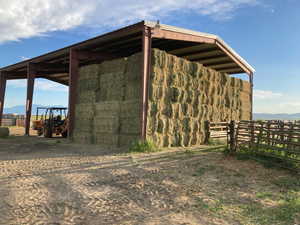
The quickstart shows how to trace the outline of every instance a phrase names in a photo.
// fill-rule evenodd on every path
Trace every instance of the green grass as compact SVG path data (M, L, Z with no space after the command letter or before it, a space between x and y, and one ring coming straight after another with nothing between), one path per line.
M212 138L208 140L208 145L213 146L226 145L226 140L216 139L212 139Z
M158 152L162 150L156 146L152 141L136 141L134 142L133 142L129 149L129 152L136 153L147 153Z

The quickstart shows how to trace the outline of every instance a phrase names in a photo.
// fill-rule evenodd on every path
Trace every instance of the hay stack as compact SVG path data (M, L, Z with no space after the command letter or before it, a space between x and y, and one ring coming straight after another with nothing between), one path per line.
M223 121L246 119L250 119L250 84L239 79L230 77L226 74L207 68L200 64L188 61L159 50L153 50L152 64L152 70L149 95L147 134L147 138L153 140L159 147L200 145L204 140L204 121L209 120L218 122Z
M140 110L140 53L127 58L104 62L98 65L91 65L81 68L80 75L78 93L78 103L76 106L76 118L73 138L75 142L84 143L93 143L106 146L121 146L131 144L132 140L138 139L140 135Z

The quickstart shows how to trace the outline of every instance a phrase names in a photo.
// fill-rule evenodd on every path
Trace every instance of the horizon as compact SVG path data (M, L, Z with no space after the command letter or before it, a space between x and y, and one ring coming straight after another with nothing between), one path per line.
M109 2L105 0L100 4L97 0L92 0L88 6L82 8L79 0L73 1L65 0L58 4L47 4L50 0L45 1L45 5L38 4L34 1L24 1L20 3L13 0L8 3L0 3L3 10L0 14L0 28L6 32L0 38L0 67L8 65L52 51L99 35L142 20L160 20L161 23L185 28L197 31L215 34L221 37L251 65L256 69L254 76L254 113L266 113L279 114L283 113L294 114L300 112L300 96L297 83L300 83L299 68L299 62L300 54L298 42L300 35L299 29L293 29L300 23L300 16L298 12L300 8L300 2L295 0L280 1L262 0L230 0L225 1L217 0L213 1L199 0L187 8L185 1L151 1L144 3L139 3L129 0L126 7L116 5L116 13L111 15L106 13L110 7ZM43 105L67 105L68 95L67 87L53 82L40 79L36 80L33 103ZM7 89L5 101L5 108L25 104L26 94L26 80L7 81ZM36 7L32 14L23 12L26 6ZM128 16L128 12L133 8L137 9ZM63 14L67 20L60 20ZM151 7L155 2L156 7Z

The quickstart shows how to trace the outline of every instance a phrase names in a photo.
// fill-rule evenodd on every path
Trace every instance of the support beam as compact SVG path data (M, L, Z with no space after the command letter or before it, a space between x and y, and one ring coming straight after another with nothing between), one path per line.
M32 107L32 103L34 88L34 82L36 74L36 71L34 66L32 63L28 63L27 66L27 90L26 107L26 111L25 130L25 135L29 136L30 126L31 115Z
M241 59L240 59L233 54L232 53L230 50L227 49L225 45L221 42L217 40L216 43L217 46L225 53L236 63L244 70L244 72L250 75L252 73L253 73L250 69L246 67L242 61L241 63Z
M2 125L2 121L4 105L5 94L6 86L6 77L5 72L1 71L0 72L0 126Z
M78 52L74 49L70 49L69 58L69 93L68 112L68 137L70 140L73 136L73 132L75 123L75 117L76 97L76 93L78 84L79 72L79 61Z
M253 120L253 89L254 85L253 78L253 73L251 73L249 74L250 90L250 97L251 111L250 120Z
M210 37L200 36L193 35L189 34L181 33L173 31L163 30L159 28L155 28L152 33L152 37L155 38L163 39L176 40L187 41L199 43L204 43L213 44L215 43L215 39Z
M107 53L103 53L88 51L77 51L77 55L78 59L83 60L99 60L97 61L110 60L115 58L119 58L118 57L112 54Z
M149 86L150 73L151 67L151 47L152 41L151 32L151 28L147 27L146 26L144 32L143 30L142 45L142 75L141 102L141 140L146 140L147 115L148 107Z

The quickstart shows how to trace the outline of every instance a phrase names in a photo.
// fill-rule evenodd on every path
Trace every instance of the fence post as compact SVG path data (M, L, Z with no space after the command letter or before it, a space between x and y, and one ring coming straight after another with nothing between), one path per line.
M270 147L271 142L270 141L271 136L270 135L270 128L271 126L270 121L267 121L267 143Z
M205 139L204 143L207 144L209 144L210 134L211 136L210 129L210 121L206 120L205 123L204 127L205 125Z
M254 125L254 121L250 121L250 130L251 134L249 135L251 135L249 145L249 149L252 150L255 143L255 139L254 130L255 132Z
M285 156L287 157L289 154L289 152L287 151L291 150L293 149L291 149L293 145L292 144L293 139L294 125L295 124L291 123L290 124L288 131L289 132L288 134L286 146Z
M231 153L236 152L236 124L234 120L232 120L229 125L229 129L230 145L230 151Z

